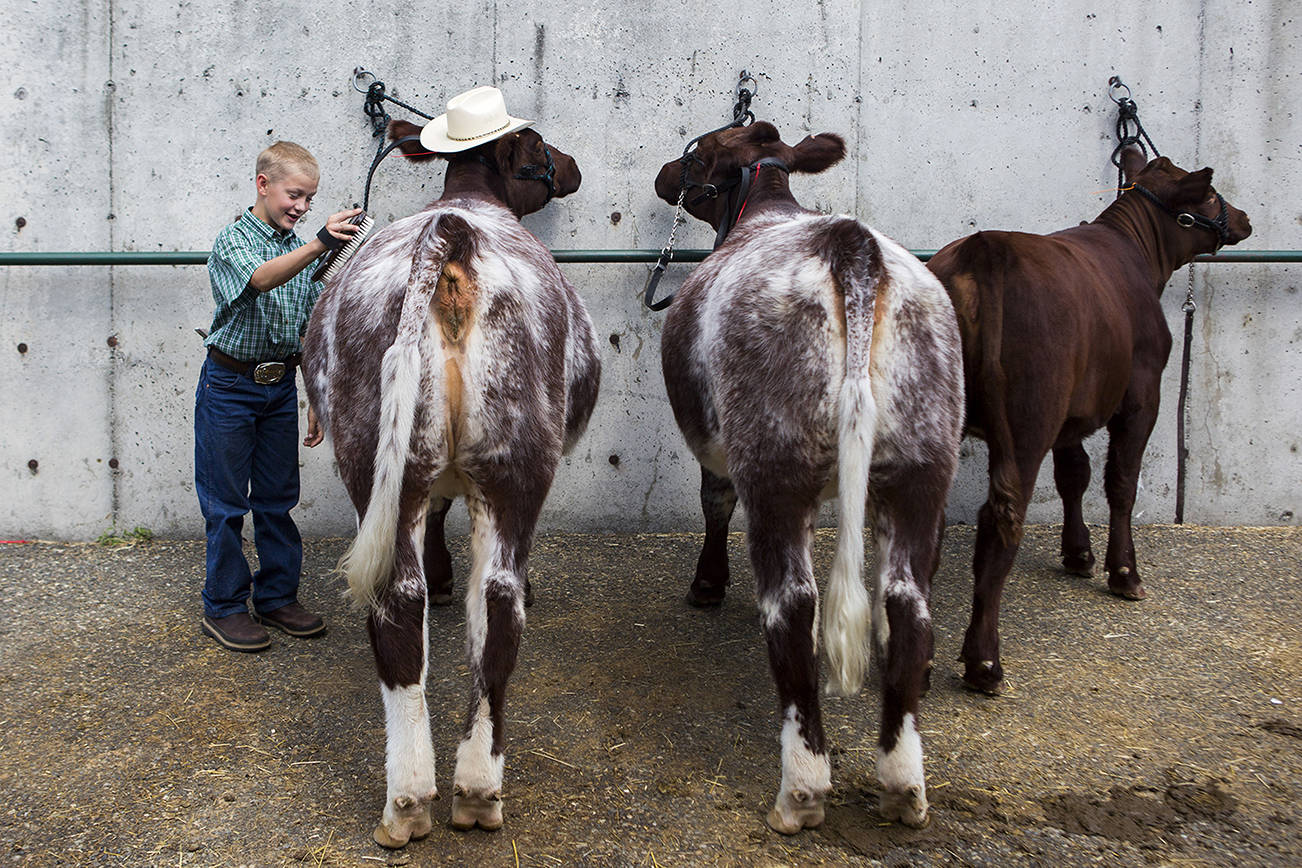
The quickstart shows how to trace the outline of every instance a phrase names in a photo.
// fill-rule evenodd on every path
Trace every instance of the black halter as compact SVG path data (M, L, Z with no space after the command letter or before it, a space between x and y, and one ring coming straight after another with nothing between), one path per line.
M715 232L715 250L719 250L719 246L733 229L746 207L746 200L750 198L750 186L759 176L759 170L767 166L789 174L793 170L775 156L766 156L748 165L743 165L733 180L716 187L712 185L694 185L692 186L711 187L690 202L695 205L706 199L714 199L721 193L736 188L737 192L732 205L724 214L724 219L719 222L719 232Z
M699 188L703 191L689 202L689 206L695 206L707 200L716 198L722 193L737 190L731 206L727 210L717 230L714 248L718 248L735 225L745 208L752 185L763 167L768 166L788 174L791 170L784 161L775 157L764 157L751 164L741 167L737 176L720 185L704 184L691 181L685 170L683 178L683 189Z
M1201 228L1216 234L1218 238L1217 250L1229 242L1229 217L1227 205L1221 195L1213 189L1212 193L1216 196L1220 209L1217 217L1213 219L1190 211L1177 211L1165 203L1154 193L1141 185L1133 184L1133 189L1155 204L1164 211L1173 216L1178 224L1185 228Z
M526 164L513 176L515 179L540 181L546 184L548 188L547 203L556 196L555 177L555 165L549 149L544 142L543 146L547 164L545 168L536 164ZM463 153L459 158L474 160L494 172L500 174L500 167L485 154L476 149L472 151Z
M535 164L526 164L513 176L515 179L540 181L546 184L548 189L547 202L556 196L555 175L555 165L550 150L544 142L542 145L547 162L545 167Z

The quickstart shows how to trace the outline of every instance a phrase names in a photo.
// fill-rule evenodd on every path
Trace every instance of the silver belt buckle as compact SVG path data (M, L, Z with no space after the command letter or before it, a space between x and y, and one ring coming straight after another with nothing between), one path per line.
M278 383L285 375L285 364L282 362L265 362L257 365L253 372L253 378L256 383L264 385L268 385Z

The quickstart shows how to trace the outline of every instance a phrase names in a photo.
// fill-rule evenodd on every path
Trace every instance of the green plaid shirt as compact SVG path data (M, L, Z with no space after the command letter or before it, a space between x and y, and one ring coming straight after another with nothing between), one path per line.
M253 272L267 261L301 247L305 243L291 231L280 231L259 219L248 209L233 223L223 228L217 237L207 264L215 310L209 334L204 343L242 361L281 360L299 352L310 314L321 290L321 284L310 281L311 269L305 268L283 285L262 294L248 284Z

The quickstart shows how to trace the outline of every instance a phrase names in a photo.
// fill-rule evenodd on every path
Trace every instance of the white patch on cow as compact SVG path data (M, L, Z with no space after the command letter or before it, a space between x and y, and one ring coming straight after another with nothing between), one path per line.
M491 514L483 502L472 496L468 501L472 523L472 571L467 585L466 600L467 636L469 658L472 671L477 670L483 655L488 630L487 619L486 592L490 585L499 584L509 585L514 591L515 613L522 630L525 619L522 582L508 569L508 553L501 539Z
M492 752L493 730L488 699L484 696L478 703L468 732L458 746L454 776L454 786L473 794L482 796L500 792L503 780L504 756L500 754L494 756Z
M893 793L901 793L915 787L922 803L926 805L922 746L920 736L916 730L914 715L906 712L894 748L887 754L878 747L877 776L884 789Z
M800 732L801 728L795 705L789 705L786 710L780 736L782 766L781 793L789 793L797 789L818 797L831 789L829 757L825 754L816 754L809 750Z
M482 657L487 631L487 613L485 597L485 576L495 565L499 556L500 541L490 513L480 500L470 498L467 503L471 513L472 531L471 547L472 563L466 594L466 618L468 653L472 670L476 669Z
M415 569L408 571L398 571L394 578L392 589L397 598L416 599L423 599L426 593L426 581L423 570L423 559L417 557L415 561ZM424 519L411 524L409 535L409 542L413 552L419 553L423 550L424 530ZM428 509L428 502L421 508L425 513Z
M761 627L767 631L785 627L790 612L804 599L812 599L815 610L812 625L814 649L818 647L818 622L819 590L813 579L810 545L812 540L812 529L807 529L803 539L804 545L791 554L799 554L801 561L792 574L784 577L784 581L767 594L756 600L761 616Z
M436 793L435 760L425 696L424 669L419 684L391 688L381 685L386 721L386 742L387 813L398 797L408 797L417 800L431 798Z
M872 622L874 637L879 654L884 658L891 634L890 626L885 607L886 594L885 589L889 579L891 559L894 555L893 538L885 521L879 521L875 536L876 543L874 560L875 572L875 586L873 596Z

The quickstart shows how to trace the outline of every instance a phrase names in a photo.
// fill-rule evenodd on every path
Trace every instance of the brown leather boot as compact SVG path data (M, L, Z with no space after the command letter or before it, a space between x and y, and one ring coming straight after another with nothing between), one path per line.
M300 638L309 638L323 635L326 631L326 627L322 619L304 608L297 601L269 612L255 612L253 618L259 623L276 628L292 636Z
M247 612L241 612L221 618L204 617L202 623L202 632L216 640L222 646L230 650L242 652L258 652L270 647L271 641L267 631L253 620Z

